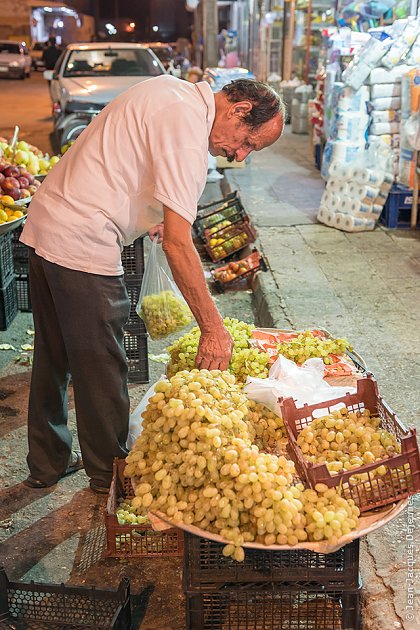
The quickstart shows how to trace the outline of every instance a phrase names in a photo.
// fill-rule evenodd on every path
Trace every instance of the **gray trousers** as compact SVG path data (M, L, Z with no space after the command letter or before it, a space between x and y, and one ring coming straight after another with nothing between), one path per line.
M127 453L125 446L128 432L129 404L126 357L123 345L123 328L128 318L130 305L123 276L104 276L71 270L46 261L30 249L29 256L30 288L35 330L35 345L28 413L28 431L29 451L27 459L31 477L52 485L63 475L71 458L72 438L67 426L68 410L68 386L71 376L73 385L78 435L86 474L100 485L109 485L112 475L112 464L115 457L124 458Z

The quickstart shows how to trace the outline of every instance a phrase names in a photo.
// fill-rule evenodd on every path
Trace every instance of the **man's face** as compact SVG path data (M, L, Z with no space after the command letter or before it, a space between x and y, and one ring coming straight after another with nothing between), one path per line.
M283 127L283 122L280 114L276 116L271 120L259 126L256 130L251 129L248 125L243 122L241 115L233 113L234 115L228 115L215 120L209 139L209 151L213 157L220 156L226 157L229 162L235 160L239 162L243 161L252 151L258 151L271 145L280 137Z

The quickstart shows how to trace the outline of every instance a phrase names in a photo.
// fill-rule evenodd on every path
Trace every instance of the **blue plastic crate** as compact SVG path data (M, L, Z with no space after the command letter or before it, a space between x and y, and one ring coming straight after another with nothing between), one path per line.
M383 209L379 222L389 228L405 228L410 227L411 210L413 199L413 191L402 186L394 185L390 192ZM420 226L420 212L419 210L417 226Z

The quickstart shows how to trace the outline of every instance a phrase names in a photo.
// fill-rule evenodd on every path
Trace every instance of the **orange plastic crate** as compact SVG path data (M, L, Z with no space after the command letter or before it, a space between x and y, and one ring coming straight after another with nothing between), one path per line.
M184 543L183 531L178 528L172 528L161 532L153 530L149 524L139 525L119 525L116 513L120 498L129 499L135 497L130 478L124 477L125 460L116 459L113 466L113 477L110 488L106 511L104 516L107 536L106 557L132 557L149 556L170 557L183 555Z
M357 393L332 400L298 408L292 398L280 399L281 412L289 439L289 452L295 463L298 474L313 488L319 482L331 487L340 487L341 496L353 499L362 512L385 506L405 498L420 491L420 458L415 429L407 429L379 394L376 381L370 376L357 381ZM385 459L350 470L331 475L325 464L312 464L305 459L297 443L297 438L300 431L314 420L314 412L319 409L325 410L325 415L339 403L343 403L349 411L362 411L367 408L372 414L381 418L381 427L394 435L401 446L401 453ZM365 473L367 478L355 484L351 480L352 476ZM375 471L382 465L388 469L384 476L375 475Z

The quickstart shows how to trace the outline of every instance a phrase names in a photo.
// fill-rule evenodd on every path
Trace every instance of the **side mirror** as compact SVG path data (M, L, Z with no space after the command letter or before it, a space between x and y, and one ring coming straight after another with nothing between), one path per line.
M56 72L55 74L54 70L45 70L43 73L44 79L49 81L54 80L58 78Z

